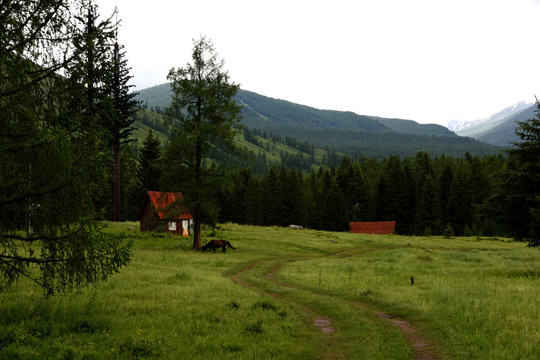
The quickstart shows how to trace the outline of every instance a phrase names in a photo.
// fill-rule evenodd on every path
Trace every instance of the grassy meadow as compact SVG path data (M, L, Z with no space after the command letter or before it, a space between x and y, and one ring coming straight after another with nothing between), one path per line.
M382 236L223 224L219 231L205 231L202 239L220 238L229 240L237 250L228 249L226 253L200 253L190 250L192 239L156 233L140 233L136 223L107 223L105 230L120 233L136 242L133 261L106 282L77 293L46 298L36 286L23 280L7 292L0 294L0 359L397 359L416 359L419 355L405 332L387 319L392 318L406 321L431 343L436 359L540 359L540 251L504 239ZM315 325L320 318L328 324L324 327Z

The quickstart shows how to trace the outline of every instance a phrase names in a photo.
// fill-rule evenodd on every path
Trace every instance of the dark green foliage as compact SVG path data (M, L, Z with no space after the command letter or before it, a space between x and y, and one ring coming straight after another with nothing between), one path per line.
M424 181L418 198L416 212L416 217L415 221L417 229L417 233L425 229L429 229L429 232L437 234L439 224L437 220L439 220L438 216L438 211L437 196L433 178L428 175Z
M446 238L450 238L454 236L454 232L452 226L449 224L448 223L444 229L444 237Z
M264 225L276 225L281 223L282 215L279 210L282 209L281 199L282 200L284 195L280 194L278 184L278 175L276 167L272 167L269 172L264 178L263 182L264 216Z
M394 154L402 157L414 155L418 151L423 150L431 154L440 154L444 153L455 156L460 156L467 151L471 151L480 156L498 153L500 148L480 142L474 139L454 136L444 136L409 134L401 134L391 130L367 131L329 128L325 129L276 126L261 127L265 124L262 120L256 125L252 124L247 126L256 126L260 129L285 137L290 136L300 142L306 142L311 143L320 148L327 146L337 151L357 156L381 158Z
M468 185L467 176L462 169L458 168L451 183L452 185L448 194L448 200L445 212L447 222L451 225L454 230L455 235L466 235L465 227L473 223L473 200L472 191Z
M245 211L245 222L248 224L260 225L264 224L264 207L261 180L257 177L251 176L248 180L246 190L246 198L244 203Z
M414 221L416 210L416 199L415 195L416 191L416 186L413 173L412 164L410 159L406 159L404 162L404 168L403 172L404 176L403 182L402 203L403 208L401 214L400 222L403 224L396 224L397 232L404 234L414 234Z
M378 188L379 192L378 197L378 205L377 218L384 221L397 221L396 231L402 233L406 231L406 228L400 228L407 224L403 221L404 213L407 209L404 207L405 193L406 189L404 171L400 159L396 156L391 156L386 163L380 178Z
M466 227L478 234L507 234L502 221L496 220L487 201L499 192L498 173L507 165L503 155L480 157L465 153L464 159L451 157L441 154L432 159L427 151L419 151L414 158L391 156L380 161L373 158L344 156L328 148L317 158L310 154L321 154L322 150L315 151L315 146L297 141L289 136L284 139L279 135L245 127L242 132L243 138L265 153L253 154L251 159L240 159L232 153L219 156L224 161L244 169L230 181L232 188L216 195L220 203L220 221L233 221L239 223L286 226L292 223L318 229L336 226L328 222L324 226L325 200L322 189L322 179L327 165L341 193L347 214L344 218L353 221L397 220L396 231L401 234L424 234L427 227L432 234L443 235L446 225L450 224L455 235L463 235ZM283 156L284 152L275 150L279 144L295 146L310 163L296 162L294 166L287 165L287 159L294 156ZM303 179L301 189L291 181L293 168L302 169L293 171ZM267 160L273 154L281 154L281 166ZM428 198L422 191L429 176L431 183ZM174 151L172 159L177 158L181 151ZM295 195L287 197L283 193Z
M502 157L495 157L456 159L444 156L436 157L433 161L426 152L421 152L413 159L394 156L379 162L372 159L353 161L344 156L339 167L312 169L308 176L303 176L299 171L273 167L265 175L255 175L246 167L235 175L231 192L226 198L237 210L227 215L222 213L222 221L234 221L244 224L285 226L295 224L315 229L347 231L349 221L396 221L396 232L400 234L419 235L429 234L440 235L451 233L456 236L471 234L488 236L508 234L503 221L493 215L493 205L487 199L497 197L499 187L496 176L507 161ZM483 174L485 187L480 195L475 195L470 184L477 173ZM226 200L222 205L222 210L228 207ZM473 162L477 168L473 174ZM511 211L507 216L513 219Z
M245 328L246 332L256 335L257 334L262 334L264 331L263 325L263 321L261 320L256 320L258 321L248 323Z
M234 183L236 184L235 189L234 195L231 200L232 209L231 210L231 220L237 223L242 223L246 222L250 223L252 222L247 221L248 210L246 204L248 200L252 203L256 202L256 197L250 199L248 192L249 185L252 181L252 173L250 168L245 169L241 169L235 177ZM262 205L262 203L255 205L255 208ZM254 210L252 205L250 210Z
M214 156L220 156L217 147L224 147L233 152L236 148L234 140L236 135L241 107L233 99L240 86L230 82L228 73L223 70L224 62L218 59L213 43L205 38L193 41L192 63L188 63L184 68L172 68L167 78L171 81L172 99L168 113L177 120L177 132L171 139L171 146L179 146L183 150L176 155L182 160L167 164L167 170L177 174L182 172L186 174L185 183L178 183L176 191L182 192L186 203L191 210L194 221L194 249L200 250L201 246L200 235L202 222L212 223L216 220L217 204L215 193L219 186L217 179L224 174L223 168L208 160Z
M249 108L251 112L246 112L244 122L247 126L260 128L261 119L265 118L270 120L274 124L278 124L282 127L329 128L341 128L365 130L384 130L385 126L372 117L359 115L349 112L345 112L326 110L321 110L310 107L292 103L287 101L265 97L249 91L240 91L237 96L238 101L243 104L249 104Z
M143 204L147 191L161 191L160 181L162 181L162 153L161 145L158 139L154 137L151 129L143 143L143 147L138 152L138 163L134 180L129 189L130 219L138 219L138 213ZM171 179L165 179L163 181L175 181Z
M166 136L170 136L170 128L164 123L166 122L165 117L160 114L155 113L141 108L137 108L136 112L131 116L134 122L134 126L137 127L137 123L141 124L150 128L153 129L156 135L161 134L165 137ZM136 132L132 135L137 141L142 141L144 137L139 134L138 136Z
M130 69L127 64L126 54L123 50L124 47L120 45L116 42L113 47L114 51L112 61L112 73L108 81L106 90L111 103L112 108L109 112L109 121L106 126L110 134L110 147L114 149L124 143L131 142L130 137L134 129L132 126L134 120L132 116L136 110L137 101L135 99L136 93L130 92L130 88L134 85L128 85L129 80L133 77L128 73Z
M132 126L133 120L132 116L135 111L136 101L132 98L136 95L128 92L131 86L127 84L131 78L125 57L125 53L116 41L114 47L112 73L108 81L109 119L105 126L108 131L109 139L109 145L113 152L114 167L113 182L114 221L120 221L122 212L121 199L122 190L121 153L121 145L130 141L130 136L134 129Z
M121 168L122 180L121 195L122 207L121 205L122 213L122 219L134 220L138 218L138 210L137 206L132 206L140 204L137 199L136 202L132 202L131 195L132 190L137 187L137 177L138 165L136 148L130 144L123 144L121 147Z
M0 176L0 290L16 282L20 276L32 279L49 295L91 285L106 279L128 262L131 256L131 244L125 244L120 237L104 234L96 224L96 219L103 216L101 205L109 180L106 133L102 125L106 115L99 108L105 102L97 80L100 74L94 72L81 59L93 51L77 29L80 23L72 17L72 13L88 14L89 2L52 1L3 1L0 13ZM106 31L98 26L90 35L97 39L106 39ZM97 65L103 60L96 54L92 61ZM69 79L61 78L59 72L69 75ZM72 37L76 44L68 42Z
M162 153L161 145L158 139L154 137L151 130L143 143L143 147L139 151L138 157L139 167L137 173L138 180L144 191L155 191L160 189L159 183L162 172L162 163L161 159Z
M347 210L345 204L344 197L335 179L329 171L325 171L322 178L319 205L320 203L321 228L334 231L346 231L349 227L349 222Z
M535 117L525 121L518 122L517 134L521 141L514 144L516 148L509 151L510 158L507 169L504 174L502 186L503 190L499 197L498 202L503 213L511 212L511 215L505 218L507 223L516 239L528 241L530 246L540 246L540 220L539 216L540 204L540 119L540 103L537 99L537 108Z
M74 50L73 59L66 67L68 77L71 84L68 95L70 99L70 110L81 115L84 120L84 126L90 127L100 131L107 142L112 140L109 127L113 121L112 102L110 97L114 71L114 62L112 58L113 42L116 29L110 19L98 20L100 16L96 5L91 1L84 0L77 6L72 41Z
M433 124L420 124L411 120L395 119L379 118L375 118L382 124L398 133L405 134L427 135L430 136L445 136L456 137L457 135L449 130L445 127L441 125Z
M496 154L501 149L469 138L459 137L442 126L431 124L419 124L411 120L389 119L360 115L348 112L321 110L259 95L245 90L240 90L236 97L237 103L243 106L242 114L244 125L265 132L271 132L285 138L295 139L295 142L313 144L321 149L327 146L337 151L357 156L382 158L393 154L401 157L412 156L418 151L423 150L434 155L444 153L448 155L459 156L468 151L478 155ZM141 91L137 98L152 105L162 107L170 102L170 84L163 84L158 86ZM338 164L341 159L340 155L333 163ZM299 164L285 164L289 166L300 167Z

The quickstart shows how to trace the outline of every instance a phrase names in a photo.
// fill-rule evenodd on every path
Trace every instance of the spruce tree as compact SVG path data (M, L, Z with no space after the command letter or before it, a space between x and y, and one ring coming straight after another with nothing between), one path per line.
M390 221L396 221L396 231L399 233L404 233L407 229L407 225L403 220L403 213L404 209L403 205L405 185L404 182L404 172L399 157L395 156L390 156L387 161L382 174L385 178L386 189L385 192L385 196L381 201L382 205L381 220Z
M429 174L424 181L417 204L415 221L416 227L416 234L421 235L435 234L442 229L438 229L438 220L435 209L437 208L437 204L436 191L433 178Z
M272 166L269 171L264 178L263 183L264 213L265 225L271 226L274 225L278 225L281 221L281 214L280 212L281 206L279 202L282 198L279 192L278 181L278 173L276 167Z
M234 190L231 201L232 205L232 209L231 220L236 223L242 224L246 223L247 213L248 211L245 205L248 199L248 195L247 193L249 185L253 176L251 168L243 168L236 174L234 184Z
M515 148L509 150L509 163L508 168L504 174L503 191L500 195L500 208L504 221L511 230L515 239L528 241L530 246L540 247L540 160L540 103L537 98L536 104L537 108L535 117L524 121L518 121L516 131L521 141L514 143Z
M264 210L262 186L261 181L258 176L251 176L248 181L246 190L245 213L245 220L247 224L254 225L264 225Z
M406 158L404 162L403 171L404 177L403 182L402 215L401 220L400 231L410 235L414 233L414 221L416 209L416 199L415 195L416 191L416 186L413 173L411 164L410 159Z
M301 171L298 171L293 168L288 171L287 176L288 185L287 192L287 209L290 213L288 224L284 225L295 224L305 226L306 215L303 186L303 177Z
M312 169L308 177L307 177L305 186L306 188L305 194L306 212L306 223L309 228L316 229L320 228L320 215L319 192L319 184L317 176L314 169Z
M452 168L449 163L445 163L441 172L437 180L437 189L439 209L440 218L442 223L446 224L450 222L449 216L450 206L449 201L451 190L454 184L453 183L454 176ZM452 228L453 226L456 224L452 224Z
M465 173L462 169L458 167L456 172L452 181L452 186L448 195L448 204L446 213L447 217L446 220L451 225L454 230L455 235L463 235L467 224L471 229L474 225L473 210L473 196L472 191L469 186L467 178Z
M136 102L134 98L137 94L128 92L132 86L127 84L132 77L129 73L130 68L127 67L127 61L123 49L116 40L113 50L113 64L112 75L109 81L108 95L111 100L112 107L109 111L110 118L106 125L110 139L108 145L112 148L114 161L114 174L113 178L114 184L113 190L114 204L114 221L120 221L121 217L121 146L131 141L129 138L134 129L132 126L133 120L132 116L135 111Z
M332 174L331 170L326 170L323 175L321 181L320 205L321 215L321 228L330 231L347 231L349 227L349 223L348 214L343 195L340 188Z
M146 195L147 191L157 191L161 190L160 182L162 175L162 150L160 142L158 138L154 136L151 128L143 143L143 145L138 154L138 166L136 176L135 186L130 190L131 207L136 211L140 210L143 202Z
M350 221L366 221L369 216L369 210L371 207L368 200L366 184L362 170L359 164L355 161L352 165L352 171L349 183L347 194L345 194L346 203L348 208Z

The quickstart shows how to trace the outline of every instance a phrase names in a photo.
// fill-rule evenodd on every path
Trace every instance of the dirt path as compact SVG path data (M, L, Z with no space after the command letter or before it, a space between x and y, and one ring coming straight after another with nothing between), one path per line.
M391 315L379 310L373 309L373 306L358 302L342 300L373 313L375 317L388 321L398 328L406 337L415 355L414 360L437 360L436 344L421 333L421 331L406 320L398 319ZM266 275L266 279L281 287L296 289L296 287L286 283L279 281L275 275L281 270L282 266L288 263L305 260L309 258L291 258L287 259L281 259L270 270ZM279 295L265 291L248 282L241 279L242 275L250 271L265 261L262 260L251 263L241 270L231 276L232 280L243 286L256 289L263 292L272 297L279 298ZM336 332L336 328L331 325L335 322L330 318L321 314L315 314L313 317L313 326L319 328L323 334L329 335ZM350 249L329 256L350 257L363 255L372 252L390 249L389 248L366 249ZM322 358L335 358L331 350L331 339L327 339L328 343L327 350ZM310 313L315 310L306 307L306 312ZM279 259L274 259L269 261L275 261Z
M382 312L377 313L378 317L389 320L393 325L401 329L406 335L409 342L412 346L416 353L416 360L432 360L437 359L435 352L435 345L416 329L408 322L403 320L399 320L394 318L390 315Z

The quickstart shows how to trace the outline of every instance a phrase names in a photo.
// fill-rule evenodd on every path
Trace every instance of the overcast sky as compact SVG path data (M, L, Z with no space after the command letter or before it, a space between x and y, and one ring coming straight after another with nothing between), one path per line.
M335 0L329 1L305 0L194 0L188 1L166 0L98 0L101 16L108 15L117 6L121 23L119 38L125 47L134 78L132 83L139 89L164 83L171 67L182 67L191 60L192 39L205 35L213 42L232 80L246 90L322 109L352 111L360 114L416 120L422 123L438 123L446 126L451 119L472 120L487 117L507 106L522 100L534 102L536 94L540 97L540 0Z

